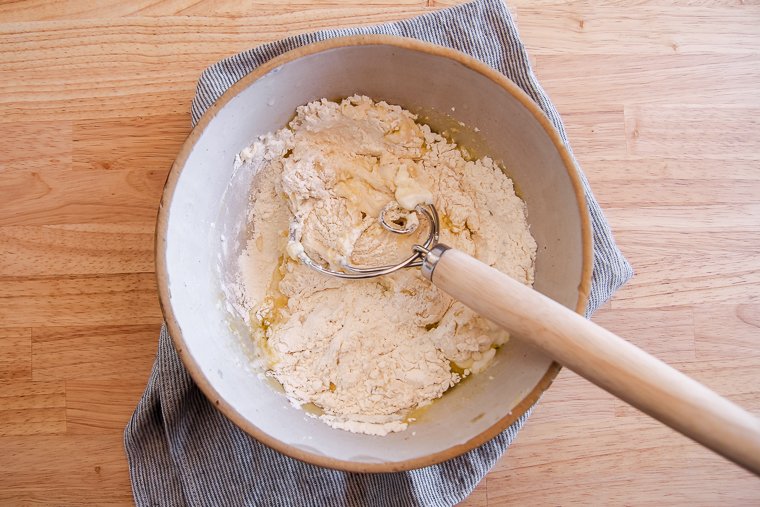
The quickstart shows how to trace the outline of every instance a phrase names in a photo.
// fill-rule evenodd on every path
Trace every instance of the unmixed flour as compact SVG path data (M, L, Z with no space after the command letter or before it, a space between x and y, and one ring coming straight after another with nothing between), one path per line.
M288 127L261 137L239 154L238 164L250 164L256 171L248 217L250 236L240 259L242 305L247 311L252 334L268 374L277 379L294 405L314 404L321 410L320 418L335 428L377 435L406 429L412 410L426 406L466 376L483 370L509 335L438 289L413 268L369 280L344 280L321 274L294 259L302 249L316 261L338 268L344 261L360 267L394 263L410 254L412 245L427 234L423 225L411 236L392 235L378 224L379 213L390 201L410 210L418 202L433 202L442 217L441 241L470 254L523 283L532 285L536 244L529 231L524 203L516 196L512 182L491 158L471 159L466 152L416 120L416 116L400 107L356 95L338 103L323 99L300 107ZM290 225L294 227L295 241L288 241Z

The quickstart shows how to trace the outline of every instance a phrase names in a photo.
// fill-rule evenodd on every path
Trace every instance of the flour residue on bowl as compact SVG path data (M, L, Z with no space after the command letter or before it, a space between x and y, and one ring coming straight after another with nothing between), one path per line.
M469 375L484 370L495 355L495 349L508 340L508 334L454 300L423 278L418 269L407 269L388 276L365 280L344 280L320 274L293 259L302 247L313 259L336 266L345 261L360 267L394 263L410 254L412 245L426 233L424 227L410 236L392 235L378 224L378 214L387 203L397 201L408 208L421 201L432 200L442 217L441 241L463 251L529 285L533 282L536 244L529 231L524 203L515 195L513 183L489 157L473 160L460 148L416 121L416 116L400 107L355 95L338 103L323 99L300 107L287 127L259 138L239 154L236 164L256 170L248 214L249 238L238 263L241 275L237 290L260 360L269 375L281 383L288 398L296 406L312 404L321 409L320 419L334 427L365 434L382 435L406 429L411 412L427 405ZM288 244L288 225L293 215L298 219L297 244Z

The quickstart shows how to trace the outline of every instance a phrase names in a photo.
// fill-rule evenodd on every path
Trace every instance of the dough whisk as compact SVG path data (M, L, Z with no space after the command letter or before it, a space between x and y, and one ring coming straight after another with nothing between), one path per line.
M412 213L404 214L395 203L390 203L380 214L379 220L382 227L395 234L409 234L416 231L421 216L427 224L429 231L425 242L413 246L413 253L398 264L372 267L358 267L343 263L341 272L314 262L302 248L297 257L303 263L321 273L347 279L363 279L386 275L405 268L420 267L424 277L471 309L511 332L519 339L528 340L558 362L623 400L685 435L760 476L760 420L742 408L627 341L586 319L560 304L463 252L439 243L440 219L433 204L418 205Z

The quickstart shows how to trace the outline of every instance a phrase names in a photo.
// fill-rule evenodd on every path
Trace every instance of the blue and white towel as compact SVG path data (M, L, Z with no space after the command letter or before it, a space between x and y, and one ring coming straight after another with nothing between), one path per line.
M530 410L500 435L480 447L447 462L413 471L387 474L363 474L342 472L310 465L280 454L252 438L228 420L212 406L193 382L178 356L164 325L160 333L158 353L146 390L125 431L125 447L128 458L135 502L139 506L451 506L465 499L507 449L530 414ZM536 79L512 18L502 0L477 0L470 3L405 20L377 26L322 31L299 35L257 47L225 59L206 69L200 78L191 111L194 126L208 107L234 83L268 60L303 45L335 37L360 34L386 34L419 39L458 50L471 55L501 72L526 91L550 118L566 145L568 141L559 115ZM611 297L632 275L632 269L616 246L608 225L586 179L582 178L593 227L594 258L592 284L587 316Z

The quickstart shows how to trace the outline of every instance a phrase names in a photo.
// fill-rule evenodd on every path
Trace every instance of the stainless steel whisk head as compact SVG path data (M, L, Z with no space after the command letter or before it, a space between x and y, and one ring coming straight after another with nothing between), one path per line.
M418 219L421 214L428 223L429 231L426 241L421 245L413 245L413 254L397 264L373 267L357 267L346 263L342 265L343 271L337 271L324 266L314 261L303 251L299 252L298 259L306 265L319 272L345 279L365 279L389 274L404 268L413 267L423 267L427 256L433 247L438 243L440 227L439 216L433 204L418 204L413 211L404 216L399 213L399 206L395 203L390 203L380 212L379 221L382 227L395 234L412 234L420 224Z

